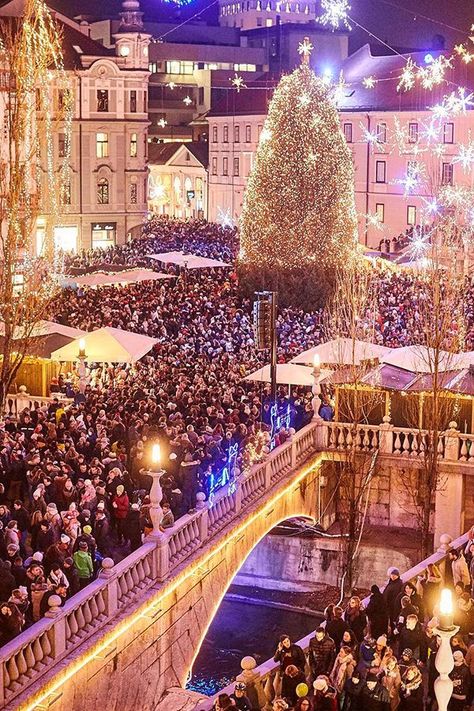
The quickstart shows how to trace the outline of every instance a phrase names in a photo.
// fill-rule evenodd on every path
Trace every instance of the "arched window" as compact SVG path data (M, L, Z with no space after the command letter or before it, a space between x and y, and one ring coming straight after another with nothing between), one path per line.
M109 204L109 181L105 178L100 178L97 184L97 204Z

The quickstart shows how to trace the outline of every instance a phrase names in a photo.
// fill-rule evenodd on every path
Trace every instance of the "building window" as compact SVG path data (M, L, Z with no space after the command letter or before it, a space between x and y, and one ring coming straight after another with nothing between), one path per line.
M130 186L130 203L133 204L137 204L138 200L138 187L136 183L132 183Z
M212 159L212 175L217 175L217 157L214 156Z
M257 138L259 142L260 140L261 133L263 129L263 125L258 125L257 128Z
M237 177L239 176L239 159L238 157L234 157L233 162L233 175Z
M386 183L386 161L376 161L376 183Z
M94 223L91 225L92 237L92 248L95 249L99 248L106 249L115 245L116 241L116 223Z
M58 133L58 154L60 158L62 158L66 157L67 153L67 145L66 134L62 133Z
M223 175L226 176L228 175L228 159L229 158L225 157L223 159Z
M182 61L173 60L169 61L166 61L166 74L187 75L192 75L194 71L194 62L190 61Z
M200 105L204 104L204 87L198 87L198 104Z
M67 205L71 205L71 185L70 181L68 181L62 186L61 197L61 204L67 206Z
M352 133L353 127L352 123L344 123L343 128L344 137L345 137L347 143L352 143L353 141L353 137Z
M375 212L377 220L380 223L384 223L384 204L378 203L377 202Z
M454 182L453 177L454 179L454 171L452 163L442 163L442 185L447 186L452 186Z
M109 112L109 94L108 90L97 90L97 112Z
M132 113L136 113L137 111L137 91L135 90L131 90L130 95L130 112Z
M218 128L215 124L212 129L213 142L216 143L218 142Z
M448 144L453 144L454 142L454 123L445 123L443 126L443 143Z
M102 205L109 204L109 181L105 178L103 178L98 181L97 186L97 203Z
M158 69L157 63L155 62L150 62L149 65L149 72L152 74L157 73Z
M147 98L148 94L146 90L143 94L143 113L147 113L148 111L148 109Z
M416 206L409 206L411 205L407 206L407 224L411 226L417 225L416 224L416 213L417 211Z
M417 143L418 141L418 123L416 122L410 122L408 125L408 142L412 144Z
M107 158L109 154L108 134L100 132L96 134L96 154L97 158Z
M238 125L234 126L234 141L235 143L239 143L240 141L240 127L241 126Z
M382 123L377 124L377 141L379 144L383 144L387 142L387 124L382 122Z
M224 143L228 143L228 126L226 125L224 125L223 130L223 141Z
M246 125L245 132L245 139L247 143L250 143L251 141L251 125Z
M58 92L58 109L61 110L66 109L70 101L70 94L68 89L59 89Z
M137 157L138 153L138 142L137 133L132 133L130 137L130 157Z

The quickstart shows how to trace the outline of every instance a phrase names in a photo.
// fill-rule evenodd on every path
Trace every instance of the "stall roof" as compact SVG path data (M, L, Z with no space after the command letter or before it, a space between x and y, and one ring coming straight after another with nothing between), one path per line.
M417 345L408 346L394 349L382 359L385 364L392 365L415 374L430 373L432 369L434 350L425 346ZM440 351L440 365L441 369L452 371L468 368L470 364L474 364L474 352L470 352L454 354L444 351Z
M198 255L190 254L191 253L186 254L178 251L172 251L170 252L146 255L150 258L165 264L171 263L183 267L190 269L224 267L230 267L231 265L222 261L203 257Z
M71 280L80 286L111 286L121 284L132 284L146 281L175 278L172 275L156 272L150 269L140 269L127 270L113 273L96 272L82 276L75 277Z
M290 363L277 364L276 371L277 384L288 385L299 385L312 386L314 383L313 369L307 366ZM248 381L266 382L270 382L270 365L265 366L243 378Z
M83 339L85 348L87 362L133 363L139 360L151 350L158 340L147 336L111 327L105 327L84 335ZM72 362L77 360L80 339L76 339L67 345L51 353L52 360Z
M359 365L364 361L377 359L382 360L390 353L392 349L372 343L348 338L337 338L321 344L303 352L291 360L292 363L297 363L311 365L313 364L314 355L319 355L321 364L332 365Z

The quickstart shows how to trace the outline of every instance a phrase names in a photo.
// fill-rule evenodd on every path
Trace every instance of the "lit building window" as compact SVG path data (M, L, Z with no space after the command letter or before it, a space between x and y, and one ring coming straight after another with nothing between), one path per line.
M452 186L454 182L454 168L452 163L448 163L444 162L442 165L442 185L447 186Z
M108 135L107 133L100 132L96 134L96 154L97 158L107 158L109 154L109 150Z
M97 186L97 203L102 205L109 204L109 181L105 178L103 178L98 181Z
M223 159L223 175L226 176L228 175L228 159L229 158L225 157Z
M213 142L216 143L218 142L218 130L217 126L213 126L212 134L213 138Z
M385 123L378 123L376 132L377 138L377 143L382 144L386 143L387 141L387 124Z
M380 223L384 223L384 204L378 203L377 202L375 212L377 220Z
M344 137L345 137L347 143L352 143L353 141L353 134L352 136L353 127L352 123L344 123L343 128Z
M386 161L376 161L376 183L385 183L386 181Z
M239 159L238 157L234 157L233 162L233 175L237 177L239 176Z
M131 90L130 95L130 112L132 113L136 113L137 111L137 91L135 90Z
M247 143L250 143L251 141L251 125L246 125L245 134L245 139Z
M65 206L71 205L71 185L70 181L67 181L62 187L60 201L61 199L61 204Z
M454 123L445 123L443 126L443 142L446 144L453 144L454 142Z
M130 203L133 204L137 204L138 200L138 187L136 183L132 183L130 186Z
M408 141L413 144L418 142L418 123L416 122L410 122L408 125Z
M417 213L416 206L408 206L407 209L407 224L411 226L417 225L416 224L416 215Z

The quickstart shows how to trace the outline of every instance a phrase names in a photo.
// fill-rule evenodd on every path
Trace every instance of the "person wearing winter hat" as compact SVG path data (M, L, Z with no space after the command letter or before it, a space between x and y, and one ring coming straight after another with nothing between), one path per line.
M48 576L54 565L59 565L62 569L65 558L71 555L70 538L65 534L61 534L60 541L51 545L46 552L43 561L46 575Z
M138 503L132 503L131 506L123 523L123 532L125 537L130 543L131 552L136 550L142 545L142 534L140 518L140 508Z
M368 711L390 711L390 699L389 694L385 687L379 682L376 674L372 672L368 672L365 682L363 686L360 698L361 704L361 709Z
M400 699L400 704L399 709L402 711L418 711L423 708L423 680L421 672L417 666L414 665L407 668L403 675L399 691Z
M389 577L383 593L383 597L390 621L392 629L394 629L395 624L398 611L397 604L397 600L404 586L403 582L401 579L399 570L393 567L388 569L387 573Z
M93 574L93 565L92 558L88 550L88 545L86 541L81 541L79 544L79 550L76 551L73 556L73 560L79 577L80 589L83 589L91 581Z
M336 690L330 685L328 677L323 675L317 677L313 683L314 695L314 711L338 711L338 703Z
M230 694L230 698L233 702L235 706L238 711L251 711L251 704L246 694L246 684L240 681L236 681L234 688L234 692Z

